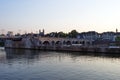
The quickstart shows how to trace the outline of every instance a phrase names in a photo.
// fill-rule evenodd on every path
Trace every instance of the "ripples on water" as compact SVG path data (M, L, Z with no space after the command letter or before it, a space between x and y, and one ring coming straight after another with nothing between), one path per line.
M85 53L79 53L73 52L75 53L69 52L58 52L46 51L28 50L9 49L0 49L0 80L119 80L120 78L120 55L116 54L111 54Z

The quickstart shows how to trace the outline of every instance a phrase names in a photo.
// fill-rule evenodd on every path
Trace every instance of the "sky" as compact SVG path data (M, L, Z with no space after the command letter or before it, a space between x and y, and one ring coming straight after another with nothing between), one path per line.
M117 27L118 31L120 30L120 0L0 0L0 33L5 33L8 31L12 31L15 33L20 32L18 33L33 32L38 33L39 29L45 29L45 33L53 32L57 32L62 31L67 33L74 29L75 29L79 32L90 31L96 31L100 33L102 32L109 31L114 31L114 33Z

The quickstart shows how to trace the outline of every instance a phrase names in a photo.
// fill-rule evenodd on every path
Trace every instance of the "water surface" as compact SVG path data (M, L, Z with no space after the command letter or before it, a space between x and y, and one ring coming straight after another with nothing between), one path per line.
M119 80L120 78L120 55L116 54L98 54L92 53L68 52L60 52L46 51L28 50L10 49L0 49L0 80Z

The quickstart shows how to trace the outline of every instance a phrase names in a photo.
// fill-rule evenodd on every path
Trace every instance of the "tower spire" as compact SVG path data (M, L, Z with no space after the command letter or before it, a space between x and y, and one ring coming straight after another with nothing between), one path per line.
M118 33L118 29L116 27L116 33Z

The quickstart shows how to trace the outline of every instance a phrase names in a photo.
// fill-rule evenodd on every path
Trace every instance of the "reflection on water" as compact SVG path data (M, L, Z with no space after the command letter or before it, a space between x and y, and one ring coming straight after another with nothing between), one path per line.
M119 77L120 72L119 67L120 69L120 54L112 54L94 53L89 53L71 52L60 52L44 51L30 50L8 49L4 49L6 50L0 49L0 80L119 80L120 76Z

